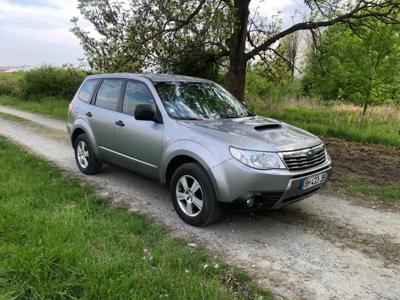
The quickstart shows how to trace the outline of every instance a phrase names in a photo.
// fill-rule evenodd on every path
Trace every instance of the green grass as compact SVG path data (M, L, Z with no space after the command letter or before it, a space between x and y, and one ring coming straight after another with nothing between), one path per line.
M23 100L23 99L13 96L0 96L0 105L4 105L16 108L27 111L41 114L50 117L66 121L69 101L61 98L51 97L36 99Z
M329 137L335 137L351 141L357 141L363 143L380 144L390 146L400 146L400 113L394 109L385 111L382 109L371 110L367 115L364 126L360 126L361 114L357 111L343 109L339 106L307 105L299 103L298 105L286 105L284 101L270 105L265 102L260 101L250 102L250 108L254 110L258 114L278 119L304 129L320 136Z
M0 139L0 299L67 299L71 298L110 299L240 299L248 298L271 299L271 293L258 289L243 272L232 271L228 266L216 260L204 251L190 249L185 241L170 237L166 229L154 225L147 218L131 213L122 208L109 208L109 202L94 195L91 188L63 175L58 169L27 153L4 139Z
M400 203L400 184L396 184L382 185L380 186L364 182L354 177L348 176L340 176L340 185L346 190L350 192L353 196L355 195L360 196L361 199L367 199L373 198L379 201L386 206L392 206Z
M6 73L2 72L4 73L0 73L0 95L13 95L21 93L20 88L20 83L23 77L23 72L16 72Z

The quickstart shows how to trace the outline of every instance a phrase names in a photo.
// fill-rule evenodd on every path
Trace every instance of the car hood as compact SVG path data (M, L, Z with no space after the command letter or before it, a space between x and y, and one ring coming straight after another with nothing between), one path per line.
M290 151L314 146L323 143L319 138L301 129L273 119L256 116L254 117L232 119L204 120L188 121L179 121L180 124L205 134L210 135L225 141L232 146L244 149L263 151Z

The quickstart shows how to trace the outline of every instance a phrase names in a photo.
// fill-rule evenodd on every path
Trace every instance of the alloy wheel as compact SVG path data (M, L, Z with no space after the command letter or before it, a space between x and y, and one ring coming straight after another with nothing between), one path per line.
M176 198L180 208L187 216L194 217L200 214L202 210L204 202L204 196L203 191L198 181L194 177L187 175L183 175L178 181L176 187Z
M77 146L77 154L78 162L81 167L85 169L88 167L89 163L89 152L87 144L83 141L79 141L79 142Z

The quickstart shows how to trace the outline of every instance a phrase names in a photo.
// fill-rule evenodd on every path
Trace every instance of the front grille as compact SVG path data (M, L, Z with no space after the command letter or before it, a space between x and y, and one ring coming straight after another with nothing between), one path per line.
M301 150L288 152L283 152L282 157L287 167L291 171L300 171L310 169L318 166L326 162L327 157L326 156L326 152L324 144L318 146Z

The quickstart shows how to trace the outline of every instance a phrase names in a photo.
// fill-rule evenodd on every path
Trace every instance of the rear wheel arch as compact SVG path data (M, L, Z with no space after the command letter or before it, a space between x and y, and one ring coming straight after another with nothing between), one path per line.
M77 128L76 128L73 132L71 136L71 140L73 147L75 144L76 138L81 134L86 134L87 136L86 131L79 127Z
M80 123L77 123L75 128L72 130L71 139L72 146L74 147L76 139L79 135L84 134L88 137L91 146L96 157L101 158L101 155L97 146L96 140L94 135L93 134L90 129L90 127L84 126L87 124L83 124L79 122Z
M90 175L96 174L100 172L102 167L102 161L97 158L93 150L89 137L85 133L81 133L76 136L73 144L75 155L75 159L79 169L85 174Z

